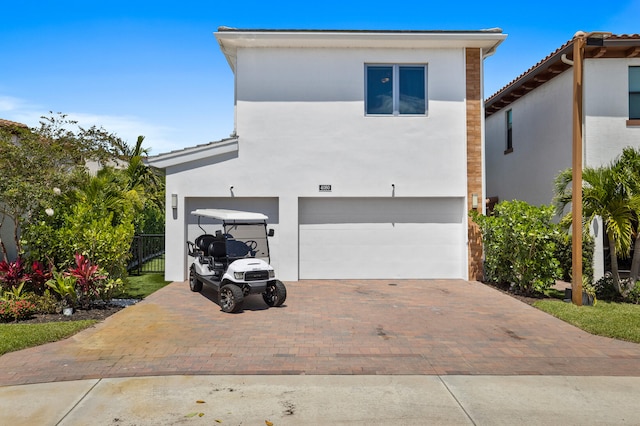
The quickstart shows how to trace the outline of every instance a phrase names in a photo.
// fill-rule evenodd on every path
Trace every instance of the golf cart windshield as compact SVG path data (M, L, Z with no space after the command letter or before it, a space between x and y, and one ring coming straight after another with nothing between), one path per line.
M224 228L227 256L231 259L244 258L249 257L262 259L269 263L269 251L267 239L266 223L225 223Z

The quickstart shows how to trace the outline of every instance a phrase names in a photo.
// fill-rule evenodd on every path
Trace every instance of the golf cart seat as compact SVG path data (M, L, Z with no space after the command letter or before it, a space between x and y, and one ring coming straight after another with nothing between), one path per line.
M226 248L226 243L225 238L221 235L217 235L209 245L207 251L209 258L209 264L215 267L225 267L228 263L228 258Z
M215 236L208 234L204 234L197 237L195 241L195 248L200 251L203 256L210 256L208 249L215 239Z

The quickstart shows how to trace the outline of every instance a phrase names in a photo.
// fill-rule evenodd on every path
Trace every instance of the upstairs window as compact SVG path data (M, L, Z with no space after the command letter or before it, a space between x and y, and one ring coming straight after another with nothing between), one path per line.
M506 145L505 154L513 152L513 134L512 130L513 124L512 114L512 110L508 110L505 115L506 133Z
M640 66L630 66L629 69L629 120L640 120Z
M365 111L367 115L426 115L427 111L427 65L366 65L365 92Z

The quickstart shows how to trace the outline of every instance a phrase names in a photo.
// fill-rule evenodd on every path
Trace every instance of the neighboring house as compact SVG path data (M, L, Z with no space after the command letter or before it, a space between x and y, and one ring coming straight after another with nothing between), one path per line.
M18 255L14 237L15 226L12 220L2 214L2 210L0 205L0 240L5 247L7 251L9 261L12 261L16 259ZM15 122L3 119L0 118L0 127L10 130L12 127L27 128L25 124ZM13 135L13 141L17 143L17 136ZM2 259L2 255L0 251L0 262Z
M553 181L560 171L572 166L573 69L562 58L573 60L573 41L569 41L488 99L485 104L486 124L486 145L487 195L502 200L520 199L536 205L553 203ZM595 167L609 163L627 146L640 147L640 35L614 35L604 39L601 46L585 46L583 90L583 166ZM594 263L596 279L604 274L602 223L598 223L593 229L597 239Z
M230 139L150 157L147 163L166 171L167 212L166 279L179 281L187 278L187 241L198 235L197 221L188 213L197 208L228 208L266 213L276 233L270 240L273 265L282 280L361 278L479 278L481 274L481 248L476 227L469 224L468 210L483 208L484 189L483 162L483 62L507 36L498 29L475 31L403 31L245 30L222 27L214 34L235 75L235 130Z

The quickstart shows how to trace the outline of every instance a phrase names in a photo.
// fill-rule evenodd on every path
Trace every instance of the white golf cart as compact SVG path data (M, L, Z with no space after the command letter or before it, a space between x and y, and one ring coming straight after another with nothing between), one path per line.
M195 292L200 292L204 283L213 287L218 292L220 308L225 312L236 312L242 309L244 297L250 294L261 293L268 306L275 307L282 305L286 298L286 289L283 283L276 279L275 271L270 265L268 237L273 235L272 229L267 232L266 215L258 213L218 209L197 209L190 213L198 217L198 226L204 233L196 238L194 242L187 241L190 267L189 272L190 289ZM217 228L213 234L206 232L201 223L201 218L216 219L210 226Z

